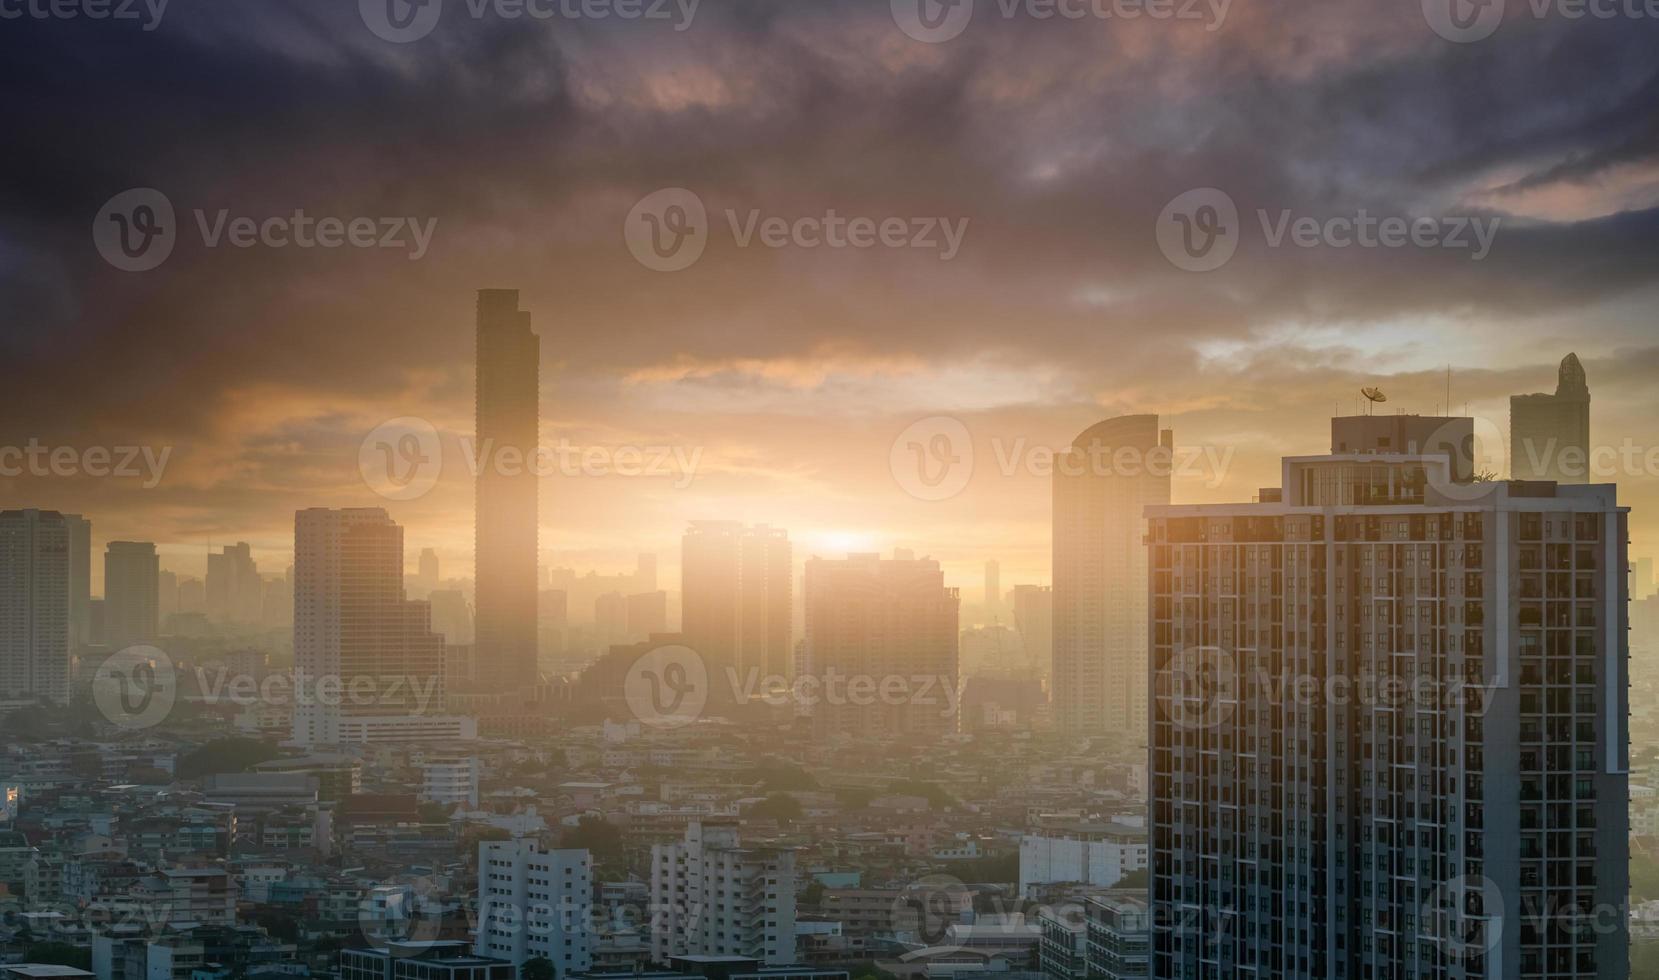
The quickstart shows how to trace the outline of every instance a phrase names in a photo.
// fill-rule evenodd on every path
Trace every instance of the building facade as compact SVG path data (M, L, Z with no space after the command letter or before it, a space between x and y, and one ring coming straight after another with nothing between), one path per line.
M796 903L794 851L785 848L740 846L736 822L691 822L681 842L652 845L651 897L653 962L664 963L677 956L732 956L752 958L769 967L796 963L795 935Z
M1063 732L1085 734L1110 734L1138 740L1146 728L1146 611L1147 556L1143 544L1146 506L1169 504L1173 434L1160 428L1156 415L1134 415L1105 420L1080 434L1066 453L1055 457L1053 481L1052 693L1055 725Z
M118 650L132 645L153 643L159 632L159 561L154 543L117 541L107 544L104 564L105 572L104 632L107 645Z
M60 512L32 510L0 511L0 698L32 697L60 703L68 699L71 634L70 611L71 579L71 525Z
M1150 513L1152 685L1156 695L1150 750L1152 976L1197 980L1259 973L1287 977L1625 977L1627 969L1627 777L1626 515L1612 486L1470 481L1470 460L1446 449L1472 443L1471 419L1333 419L1333 455L1285 459L1282 487L1263 491L1260 503L1152 508Z
M498 958L517 966L536 956L550 960L559 979L591 968L593 952L592 869L589 851L577 849L542 850L533 840L483 842L479 846L479 870L478 923L473 950L476 955Z
M762 525L752 527L729 521L694 521L682 537L682 631L686 643L707 661L712 676L724 677L728 668L741 675L751 672L788 677L792 672L792 549L786 530ZM723 694L729 686L721 682L715 689Z

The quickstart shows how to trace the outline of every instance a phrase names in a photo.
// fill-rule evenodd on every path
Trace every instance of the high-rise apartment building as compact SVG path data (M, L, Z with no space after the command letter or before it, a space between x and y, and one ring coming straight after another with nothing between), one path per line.
M682 632L686 644L699 653L708 664L711 676L725 677L727 670L785 676L791 675L792 597L791 567L792 553L787 531L763 525L748 527L736 521L694 521L682 538ZM717 683L714 690L725 692L727 684Z
M654 920L651 938L653 961L664 963L674 956L737 956L755 959L768 967L795 963L795 852L786 848L741 846L736 821L694 821L688 826L682 842L653 845L650 896Z
M263 622L265 585L247 542L223 547L221 554L208 554L206 578L206 612L210 618L221 623L244 625L259 625Z
M542 850L533 840L519 839L508 841L482 842L479 846L478 881L478 921L474 945L475 955L496 957L520 966L528 959L541 957L551 961L556 979L591 969L595 930L592 909L592 866L589 851L578 849Z
M476 452L480 455L475 497L476 649L478 679L487 689L524 692L533 688L537 675L538 511L538 477L532 462L538 449L540 341L531 328L530 313L520 310L518 290L488 289L478 291L476 329Z
M444 639L432 630L428 604L406 600L403 585L403 530L381 508L312 509L295 513L295 703L292 741L303 746L356 742L467 738L476 735L472 719L444 715Z
M805 664L819 689L809 706L815 732L821 735L949 735L956 730L955 696L959 675L959 637L960 597L957 588L946 588L940 563L931 559L883 560L876 554L852 554L841 560L810 558L805 564Z
M1613 486L1471 480L1472 420L1401 416L1333 419L1331 455L1287 458L1280 488L1263 490L1259 504L1154 507L1150 512L1152 682L1156 696L1149 751L1153 978L1285 977L1468 978L1627 976L1628 784L1626 561L1627 516Z
M55 511L30 510L0 511L0 698L32 697L57 702L65 702L69 695L71 562L72 520Z
M137 644L151 644L159 634L159 561L154 543L117 541L107 544L104 565L104 635L106 644L116 650Z
M64 514L63 518L69 537L68 574L70 647L74 652L92 644L91 619L91 576L92 564L91 541L91 522L80 515Z
M1067 452L1054 460L1052 558L1053 563L1051 684L1055 724L1061 731L1092 734L1110 733L1139 741L1144 735L1146 718L1146 554L1143 544L1145 507L1170 503L1172 433L1160 429L1155 415L1134 415L1105 420L1080 434Z
M1556 391L1552 394L1541 393L1512 396L1510 403L1511 442L1509 459L1512 478L1525 480L1551 480L1572 485L1590 482L1590 396L1585 372L1576 354L1569 353L1560 363Z

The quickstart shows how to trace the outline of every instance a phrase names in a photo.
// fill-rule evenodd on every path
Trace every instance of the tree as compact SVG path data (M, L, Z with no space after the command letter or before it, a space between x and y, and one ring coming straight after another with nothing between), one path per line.
M526 960L520 967L520 980L555 980L555 966L548 958L537 956Z
M588 850L596 862L617 860L623 857L624 843L621 831L602 817L596 816L581 816L576 827L567 829L562 836L562 846L566 848L579 848Z
M780 824L800 819L803 815L802 805L794 797L786 794L772 794L749 809L749 816L757 818L769 818L777 820Z
M255 765L276 758L279 753L273 745L256 739L232 737L209 742L182 757L178 764L178 774L181 779L192 779L207 775L243 772Z
M24 962L37 964L65 966L88 971L92 969L90 948L82 949L62 942L43 942L29 946L24 955Z

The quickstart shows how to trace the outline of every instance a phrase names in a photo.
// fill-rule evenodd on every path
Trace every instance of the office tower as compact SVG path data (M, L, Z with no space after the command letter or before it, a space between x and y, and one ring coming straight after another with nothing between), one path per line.
M423 598L429 593L440 586L441 582L440 562L435 549L426 548L421 551L418 561L418 570L416 578L416 587L420 593L419 597Z
M537 956L550 960L557 980L591 968L593 951L592 880L591 858L587 850L571 849L542 850L534 840L519 839L508 841L486 841L479 844L478 879L478 921L474 943L474 954L505 959L517 966Z
M264 582L251 555L251 547L245 541L223 548L220 554L208 554L206 580L206 612L210 618L222 624L257 625L262 621L264 609Z
M1560 363L1555 394L1532 394L1512 396L1510 402L1511 437L1510 466L1512 477L1519 480L1553 480L1561 483L1578 484L1588 482L1590 458L1590 394L1584 369L1575 354L1569 353Z
M173 572L161 569L158 573L158 615L162 623L170 616L180 611L179 581L177 575Z
M1260 504L1153 507L1149 521L1154 709L1149 770L1153 977L1627 977L1628 725L1625 574L1627 518L1613 486L1470 480L1471 420L1363 417L1332 420L1332 455L1286 458L1280 488L1262 491ZM1574 931L1575 912L1593 913L1595 928Z
M71 558L74 520L54 511L28 510L0 511L0 698L11 699L29 697L58 702L66 701L69 694Z
M805 563L805 656L809 671L826 690L811 707L814 731L821 736L916 734L942 736L956 731L955 700L958 678L958 632L960 600L958 590L946 587L939 563L930 559L884 561L876 554L853 554L842 560L810 559ZM853 697L849 685L858 683L866 695ZM832 695L832 684L843 691Z
M653 961L665 964L671 956L739 956L755 959L767 966L789 965L795 961L796 896L794 851L785 848L741 846L736 821L694 821L688 825L682 842L652 845L651 899L654 921L651 936Z
M294 642L296 700L292 741L303 746L354 742L470 738L475 730L470 719L444 716L443 639L431 629L429 605L406 600L403 585L403 530L380 508L327 509L313 508L295 513L295 609ZM325 696L330 687L345 692L347 696Z
M1091 734L1108 733L1138 740L1144 737L1146 716L1146 554L1143 545L1145 506L1170 503L1171 431L1159 429L1156 415L1133 415L1102 421L1079 435L1066 454L1055 459L1053 482L1052 692L1056 727L1065 732Z
M1020 635L1026 656L1037 675L1046 679L1049 675L1052 655L1052 588L1032 585L1015 585L1012 595L1013 614L1016 629Z
M627 608L627 632L633 640L641 640L654 633L668 633L667 616L668 609L667 602L668 597L665 591L658 590L629 596L626 600Z
M602 652L613 645L622 645L628 643L627 603L625 597L615 592L601 595L595 600L595 637Z
M1001 615L1002 597L1000 585L1000 564L996 559L985 562L984 575L983 617L985 622L994 622Z
M282 628L291 626L293 621L292 567L282 578L272 578L263 582L263 602L260 623L267 628Z
M487 688L500 691L529 690L537 678L538 481L535 469L526 462L534 459L538 444L540 344L528 312L518 310L518 290L490 289L478 291L476 331L476 450L480 455L475 502L476 644L479 679Z
M159 634L159 562L154 543L114 541L107 545L104 563L104 637L106 645L118 650L134 645L152 643Z
M71 651L75 651L92 644L90 611L92 558L91 553L91 525L89 520L79 515L65 514L63 519L69 535L69 622Z
M433 630L443 636L446 643L453 645L473 644L475 637L473 612L466 600L463 592L459 590L436 590L429 594L427 601L431 609L432 624Z
M708 664L711 676L723 676L729 668L741 676L756 670L761 675L790 676L792 621L791 547L786 530L760 525L746 528L741 522L694 521L682 538L682 631L686 644L699 653ZM716 685L716 691L725 691L725 685Z

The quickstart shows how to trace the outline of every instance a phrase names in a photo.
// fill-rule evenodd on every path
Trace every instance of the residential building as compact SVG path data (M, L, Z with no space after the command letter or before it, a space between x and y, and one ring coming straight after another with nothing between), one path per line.
M0 699L36 698L57 702L65 702L69 694L71 578L71 522L58 512L31 510L0 511Z
M675 956L731 956L752 958L770 967L795 963L796 892L794 851L786 848L741 846L735 821L693 821L688 825L682 842L652 845L651 904L655 919L652 935L652 959L660 964Z
M104 564L104 637L107 645L117 650L135 645L153 643L159 632L159 561L154 543L115 541L107 545Z
M1240 976L1626 977L1628 933L1622 909L1628 894L1627 514L1611 485L1472 480L1472 419L1335 418L1330 455L1286 458L1281 487L1264 490L1258 503L1155 507L1149 513L1155 714L1150 728L1151 976L1160 978ZM1596 916L1596 928L1577 929L1563 909Z
M478 922L473 950L476 955L498 958L519 967L533 956L550 960L559 978L591 968L593 951L592 869L589 851L576 849L542 850L533 840L487 841L479 845Z
M786 530L763 525L749 527L733 521L693 521L682 539L682 632L685 642L707 662L711 677L724 676L729 668L743 674L790 676L792 672L792 548ZM714 688L724 696L726 684Z
M1033 886L1066 883L1112 887L1130 873L1147 868L1148 846L1146 829L1114 822L1093 824L1082 823L1049 829L1040 835L1028 835L1022 838L1020 849L1019 884L1021 896L1028 896Z

